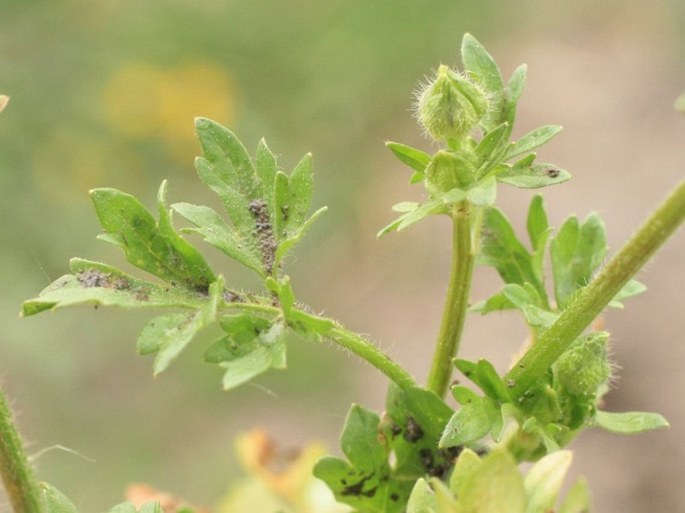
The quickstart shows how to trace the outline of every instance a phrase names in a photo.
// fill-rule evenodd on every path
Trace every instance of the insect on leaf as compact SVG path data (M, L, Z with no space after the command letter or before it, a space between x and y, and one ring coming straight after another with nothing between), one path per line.
M205 300L204 295L181 287L165 286L136 278L114 267L105 264L74 258L70 263L72 274L62 276L41 292L38 297L24 302L22 306L22 316L30 316L46 310L53 310L70 306L86 304L127 308L156 307L172 307L199 308Z

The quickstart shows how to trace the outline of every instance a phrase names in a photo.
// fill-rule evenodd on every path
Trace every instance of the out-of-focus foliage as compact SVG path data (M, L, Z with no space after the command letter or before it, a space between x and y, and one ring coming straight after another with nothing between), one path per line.
M267 426L285 440L310 438L329 428L331 445L351 400L355 376L341 376L330 353L307 346L290 354L290 372L268 412L252 416L242 400L270 395L257 388L225 395L216 390L217 375L202 367L179 366L172 374L150 381L148 362L137 359L129 343L145 323L100 310L94 324L89 311L20 323L16 315L21 301L67 271L65 264L77 246L88 259L107 260L115 251L91 241L98 230L86 192L93 187L115 187L151 199L163 178L172 179L179 196L203 203L208 195L197 190L192 160L201 150L191 142L193 116L209 116L239 132L251 149L263 135L274 148L288 148L281 161L291 169L302 154L313 150L318 177L317 204L329 204L338 229L311 233L310 255L301 247L300 269L313 269L324 242L366 231L370 239L381 224L359 228L368 218L369 196L363 189L378 182L383 140L415 132L406 110L417 78L441 61L452 65L462 34L468 30L489 46L508 49L513 57L504 67L520 62L522 46L576 48L608 33L617 46L641 37L680 56L685 47L683 3L678 0L649 2L618 0L557 3L438 0L427 3L408 0L299 2L222 0L184 1L2 0L0 7L0 91L13 99L0 116L0 212L3 222L0 238L2 272L0 374L21 407L23 430L39 447L62 443L99 461L95 465L54 451L39 458L40 475L65 491L85 511L100 511L122 499L121 483L157 476L156 486L176 490L195 501L208 503L222 491L237 467L231 459L233 433L255 423ZM309 387L317 372L325 376L331 391ZM313 418L310 406L325 397L330 409ZM188 83L189 72L203 72L204 83ZM288 391L300 389L309 392L294 403ZM543 71L558 84L555 65ZM196 472L204 463L212 461L212 472ZM398 196L388 191L384 211ZM84 410L88 410L88 425L79 423ZM173 396L172 407L157 409ZM54 397L67 397L57 409ZM275 388L267 378L260 386ZM35 375L36 361L43 371Z

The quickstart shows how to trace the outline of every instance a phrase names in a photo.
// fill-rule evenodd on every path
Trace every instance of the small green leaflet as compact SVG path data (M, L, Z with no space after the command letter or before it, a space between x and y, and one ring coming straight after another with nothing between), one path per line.
M128 308L151 307L168 307L199 308L206 300L206 295L199 292L193 292L179 286L165 286L135 278L114 267L105 264L74 258L70 263L72 274L62 276L41 292L37 298L26 301L22 306L22 316L30 316L46 310L52 310L69 306L87 304Z
M503 213L498 208L490 208L485 212L481 237L481 253L478 257L478 263L495 267L505 283L512 283L522 285L527 282L532 284L541 295L545 294L543 285L536 270L533 266L533 259L528 251L517 238L511 225Z
M107 235L110 242L115 240L125 253L128 261L135 266L152 274L170 283L176 283L191 290L205 291L216 278L204 259L198 251L173 230L169 214L165 206L166 182L163 182L159 190L158 199L160 219L156 222L151 214L132 196L115 189L104 188L91 190L91 196L98 218Z
M49 484L42 482L40 485L43 502L45 506L45 513L78 513L76 506L61 492Z
M205 361L212 363L217 363L226 370L224 375L223 384L225 391L234 388L261 374L271 368L281 369L286 367L285 348L286 350L284 326L273 318L266 318L250 313L244 313L225 317L219 322L226 335L214 342L205 352Z
M528 152L545 144L561 131L562 127L558 125L545 125L534 130L522 136L519 140L512 144L506 153L504 160L508 160L514 157Z
M209 297L201 307L189 314L181 313L167 314L154 318L146 324L139 337L137 345L140 354L146 354L157 353L154 364L154 374L156 375L164 371L200 330L213 323L224 291L223 281L221 278L210 286Z
M416 172L423 174L426 168L429 164L431 160L430 156L424 152L415 148L399 143L388 141L386 145L398 159Z
M627 412L617 413L597 410L594 417L593 422L596 426L611 432L619 434L636 434L656 429L666 428L670 426L668 422L662 415L656 413L638 412Z
M560 308L565 308L575 292L589 283L593 273L599 266L605 257L608 250L603 222L597 214L590 214L582 225L574 215L567 219L551 242L550 251L554 281L556 299Z
M520 188L533 189L562 183L568 181L571 177L570 173L552 164L547 164L543 163L529 166L525 165L520 165L517 163L497 175L497 180L504 183Z

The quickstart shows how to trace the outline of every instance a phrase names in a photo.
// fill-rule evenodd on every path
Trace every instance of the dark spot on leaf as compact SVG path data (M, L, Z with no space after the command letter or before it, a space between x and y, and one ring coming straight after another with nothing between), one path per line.
M390 499L394 502L397 502L399 499L399 495L397 493L393 493L390 495Z
M546 174L551 178L555 178L559 176L560 172L558 169L550 167L545 170Z
M378 488L377 486L365 491L364 490L364 485L374 476L372 474L363 477L359 482L346 486L341 492L341 496L364 496L370 498L374 496Z
M454 463L454 461L461 453L463 449L463 446L455 446L451 447L444 448L439 450L439 455L443 458L447 460L452 463Z
M508 379L507 386L509 388L514 388L516 386L516 382L514 380L510 379L509 381Z
M245 302L244 298L242 297L238 294L234 292L225 289L222 294L223 300L229 303L241 303Z
M433 466L433 455L430 449L424 448L419 451L419 455L421 463L428 472Z
M394 424L394 422L391 427L391 433L393 437L395 437L402 433L402 429L398 424Z
M424 431L421 427L413 417L409 416L407 419L404 434L404 439L409 442L412 443L416 442L421 439L424 435Z

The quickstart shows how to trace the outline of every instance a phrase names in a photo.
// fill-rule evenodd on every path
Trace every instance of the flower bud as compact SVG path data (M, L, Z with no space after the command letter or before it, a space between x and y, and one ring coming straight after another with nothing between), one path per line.
M461 155L451 151L440 150L434 155L425 172L426 180L426 187L429 193L434 196L451 190L455 188L467 189L474 182L474 173L473 164Z
M460 141L464 139L488 111L489 104L488 95L475 83L465 76L451 69L445 65L440 65L434 79L428 83L418 95L417 111L419 122L430 136L437 141L455 140Z
M600 388L610 380L612 370L607 348L607 341L609 336L608 332L596 332L575 342L558 360L556 364L556 376L560 384L571 394L583 396L592 396L597 394Z

